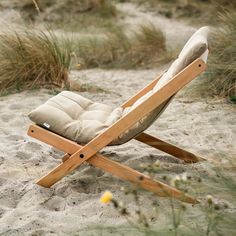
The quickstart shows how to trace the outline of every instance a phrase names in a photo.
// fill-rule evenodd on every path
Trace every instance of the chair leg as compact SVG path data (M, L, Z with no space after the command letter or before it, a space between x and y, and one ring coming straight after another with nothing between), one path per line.
M72 155L80 149L83 147L76 144L76 143L70 140L64 138L37 125L31 125L28 130L28 135L37 139L67 153ZM62 178L68 174L72 171L77 167L83 163L79 158L78 163L76 158L75 157L72 164L71 161L72 158L68 158L67 154L63 158L64 162L59 165L46 175L36 182L38 184L44 187L50 187Z
M139 172L129 167L116 162L109 159L98 153L86 161L87 162L103 170L104 171L109 173L123 180L126 180L133 183L142 188L152 192L161 197L171 197L187 203L194 204L198 203L198 200L193 197L186 194L179 190L161 182L156 180L151 179L150 177ZM50 180L51 176L48 174L37 182L37 184L47 187L50 186ZM69 153L63 157L69 158ZM78 144L79 148L81 148Z
M170 186L159 181L151 179L150 177L143 174L129 167L116 162L109 159L105 157L100 154L96 154L96 155L89 159L87 162L99 168L116 176L123 180L127 180L141 187L158 195L158 196L165 197L170 197L175 198L181 201L193 204L199 203L199 201L193 197L190 196L177 189Z
M62 162L64 162L69 159L71 155L67 153L62 157Z
M162 151L167 153L173 156L185 161L187 163L195 163L200 161L204 161L207 160L203 158L187 151L183 149L171 144L164 141L158 138L157 138L145 133L141 133L140 135L135 138L135 139L139 141L155 148Z
M198 203L198 200L193 197L189 196L178 190L159 181L151 179L151 178L129 167L116 162L109 159L98 153L86 161L91 164L97 167L118 177L123 180L127 180L135 184L160 196L164 197L166 196L175 198L185 202L193 204ZM62 137L56 134L46 130L38 126L34 125L35 126L31 126L31 131L33 128L34 132L29 132L30 136L31 136L52 146L58 149L67 153L63 158L64 162L58 166L62 166L67 163L67 159L77 151L83 147L76 143ZM37 183L38 184L45 187L50 187L53 183L50 173L39 180Z
M135 107L132 111L121 117L120 119L91 140L91 141L71 155L71 157L66 161L52 170L50 173L39 181L43 186L49 187L77 168L84 162L91 158L99 151L113 141L117 137L131 127L137 122L150 112L160 105L172 96L184 86L191 81L198 75L205 70L206 66L204 62L200 59L196 59L196 60L186 67L171 80L165 85L157 91L155 91L152 95L142 102L139 106ZM28 132L34 132L33 128Z

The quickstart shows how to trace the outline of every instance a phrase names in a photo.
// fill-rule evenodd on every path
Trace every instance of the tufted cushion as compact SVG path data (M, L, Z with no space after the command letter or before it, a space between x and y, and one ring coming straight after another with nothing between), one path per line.
M208 43L207 39L209 32L209 27L205 26L196 31L187 42L176 60L172 63L170 67L167 71L158 82L154 89L157 90L160 88L170 80L177 74L196 59L199 58L203 59L206 64L208 53Z
M117 108L113 110L110 106L95 102L85 98L75 93L67 91L64 91L49 99L48 101L29 113L29 118L37 124L42 126L69 139L76 141L80 143L87 143L98 134L108 127L121 117L123 108Z
M208 49L207 36L209 31L208 27L202 27L189 39L177 58L163 75L152 90L139 99L131 106L124 109L120 107L113 109L109 106L92 101L72 92L66 91L62 92L48 100L47 102L34 110L29 114L29 118L35 123L44 127L67 138L75 141L79 143L86 143L88 142L115 122L120 118L131 111L167 83L177 74L196 59L201 58L206 62L208 54ZM150 126L160 115L168 105L174 96L173 96L163 103L138 122L130 129L125 132L109 145L116 145L124 143L136 136Z

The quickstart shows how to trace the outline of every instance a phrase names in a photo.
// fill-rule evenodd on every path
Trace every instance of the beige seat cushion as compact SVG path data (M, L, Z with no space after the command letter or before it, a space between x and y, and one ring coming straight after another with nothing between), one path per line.
M110 106L95 102L94 102L75 93L68 91L64 91L51 98L45 103L29 113L29 117L33 122L54 132L69 139L73 140L80 143L87 143L97 135L112 124L121 117L123 109L119 108L114 109Z
M34 110L29 114L29 118L35 123L44 127L69 139L73 140L79 143L86 143L88 142L115 122L120 118L131 111L172 79L177 74L197 58L201 58L206 61L208 53L208 47L207 38L209 30L208 27L202 27L190 38L176 60L172 64L160 79L153 89L139 99L131 106L124 109L120 107L113 109L112 107L102 104L94 102L79 95L68 91L64 91L48 100L47 102ZM149 127L160 115L168 105L174 96L173 96L159 106L153 111L143 118L131 128L114 140L110 145L116 145L124 143L128 141Z

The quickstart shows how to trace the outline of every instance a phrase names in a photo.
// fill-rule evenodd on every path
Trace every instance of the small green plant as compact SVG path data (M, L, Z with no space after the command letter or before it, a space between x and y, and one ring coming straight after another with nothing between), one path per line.
M157 197L146 192L145 194L134 187L130 189L126 188L122 188L124 195L124 199L118 201L109 191L109 194L105 193L102 197L102 203L111 203L115 210L126 219L129 226L124 226L128 232L138 235L142 235L195 236L195 235L202 236L218 235L227 236L235 235L236 230L234 225L235 213L234 209L235 205L235 193L236 189L235 182L230 169L234 170L235 166L231 161L228 165L224 164L219 167L214 165L208 166L208 173L202 172L195 168L191 168L191 175L184 172L169 179L169 182L175 187L187 192L195 190L201 193L200 204L193 206L188 205L172 199L158 199ZM156 173L160 173L161 169L158 161L158 165L142 165L145 171L152 174ZM210 192L214 193L214 197L208 194L203 197L203 188L206 194ZM219 193L219 188L223 193ZM130 204L131 200L133 204Z
M0 92L2 95L10 91L17 91L28 88L41 87L65 87L68 83L68 72L71 56L71 43L69 39L61 36L58 38L53 32L49 31L45 32L41 31L26 30L18 32L9 30L0 34Z

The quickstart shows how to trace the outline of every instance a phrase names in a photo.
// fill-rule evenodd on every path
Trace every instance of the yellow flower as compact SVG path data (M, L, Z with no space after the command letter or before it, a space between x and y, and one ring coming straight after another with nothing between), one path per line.
M158 160L154 163L156 167L160 167L160 163L161 164L159 160Z
M75 67L78 69L82 68L81 67L81 64L78 63L78 65L77 63Z
M211 195L207 195L206 198L206 199L209 205L210 203L210 206L213 202L213 197Z
M176 185L181 179L179 175L176 175L175 177L171 179L170 184L175 187L176 187Z
M105 191L101 197L100 200L101 203L109 203L112 199L113 196L111 192L109 191Z

